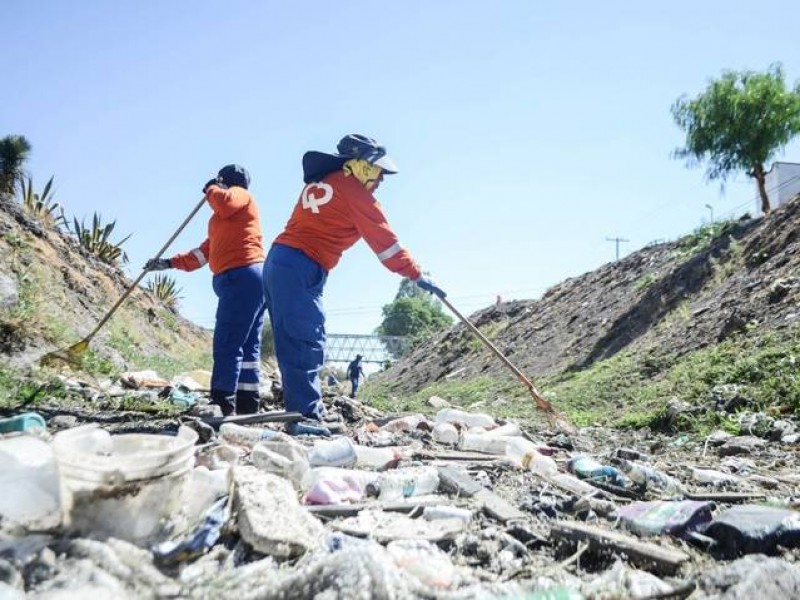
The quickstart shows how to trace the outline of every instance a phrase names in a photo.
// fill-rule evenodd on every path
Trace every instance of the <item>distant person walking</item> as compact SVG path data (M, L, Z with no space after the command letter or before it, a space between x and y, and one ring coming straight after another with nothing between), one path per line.
M259 409L260 341L265 309L262 276L264 257L263 239L256 201L248 190L250 179L248 172L240 165L227 165L219 171L217 177L206 183L202 190L213 212L208 224L208 237L197 249L165 259L149 259L144 268L155 271L174 268L189 272L198 269L207 263L213 274L213 289L218 298L213 343L213 366L211 382L211 403L220 406L223 415L256 413Z
M351 386L351 391L350 398L355 398L359 386L360 378L365 376L361 363L363 355L357 354L354 360L350 362L347 368L347 374L350 380Z
M284 231L277 236L268 254L264 268L265 297L274 335L276 356L282 375L286 410L300 412L310 419L321 419L324 413L321 397L319 374L323 364L326 335L322 296L328 273L336 266L344 251L363 238L386 268L414 281L423 289L444 297L445 293L426 276L408 252L401 247L374 195L385 175L396 173L397 169L384 148L366 136L353 134L342 138L333 154L311 151L303 155L304 186Z

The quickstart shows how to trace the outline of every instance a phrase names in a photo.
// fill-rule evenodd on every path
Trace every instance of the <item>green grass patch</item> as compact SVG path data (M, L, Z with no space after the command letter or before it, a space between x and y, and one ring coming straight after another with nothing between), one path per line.
M661 427L703 433L715 428L739 432L735 416L715 411L712 391L717 385L738 385L739 394L751 401L751 409L777 413L800 413L800 338L796 327L782 335L742 335L679 357L656 352L622 353L583 370L537 380L537 386L575 425L582 426L595 423L620 427ZM468 408L478 403L478 409L502 418L539 419L526 389L510 375L435 383L411 395L401 395L390 382L368 383L362 398L371 405L388 412L436 412L426 402L431 395L441 396L455 405ZM667 418L667 405L674 398L700 409L671 420Z

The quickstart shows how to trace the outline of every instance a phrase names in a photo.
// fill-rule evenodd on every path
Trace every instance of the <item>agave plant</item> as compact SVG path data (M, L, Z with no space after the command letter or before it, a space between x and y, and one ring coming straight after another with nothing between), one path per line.
M46 225L64 227L67 225L63 209L59 204L53 201L53 196L52 187L54 176L51 176L40 195L34 192L33 187L32 177L27 177L27 183L24 178L20 180L20 185L21 199L23 206L28 213L37 218Z
M127 254L122 251L121 246L130 238L130 234L117 243L111 243L110 238L116 224L116 220L104 225L101 220L101 215L94 213L91 226L86 226L83 220L79 221L74 217L74 228L72 232L76 237L83 248L104 262L112 265L121 258L124 263L128 262Z
M181 289L177 287L174 277L164 274L156 274L153 279L147 282L145 288L150 292L168 308L173 309L177 307L178 300L182 297L179 296Z

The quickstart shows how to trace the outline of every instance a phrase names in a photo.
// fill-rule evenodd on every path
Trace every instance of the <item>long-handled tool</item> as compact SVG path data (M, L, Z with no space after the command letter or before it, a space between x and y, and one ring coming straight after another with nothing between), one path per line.
M65 349L54 351L44 355L39 362L43 365L52 365L61 361L76 365L80 365L91 340L113 315L149 271L144 268L141 273L88 335L79 342ZM154 257L158 259L174 241L205 203L204 197L194 208Z
M521 370L508 360L492 342L474 325L465 317L444 297L439 296L439 298L480 340L507 366L528 389L536 402L537 408L548 413L555 414L556 413L550 402L542 396L533 383L523 374Z

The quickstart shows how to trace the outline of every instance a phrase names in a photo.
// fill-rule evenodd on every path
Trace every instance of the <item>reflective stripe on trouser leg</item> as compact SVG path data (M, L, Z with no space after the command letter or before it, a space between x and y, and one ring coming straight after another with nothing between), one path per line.
M256 317L247 339L243 345L243 357L237 386L236 409L238 414L250 414L258 412L259 406L260 363L261 334L263 326L265 308L263 304Z
M254 330L262 322L264 306L262 282L262 265L259 263L228 270L213 277L214 290L219 299L216 316L216 323L214 332L213 365L211 384L212 389L236 393L245 346Z
M307 417L321 418L323 413L319 375L324 359L325 335L322 296L327 274L323 268L300 251L276 243L271 249L265 263L264 272L265 297L273 330L276 355L282 378L284 403L287 410L300 412Z

